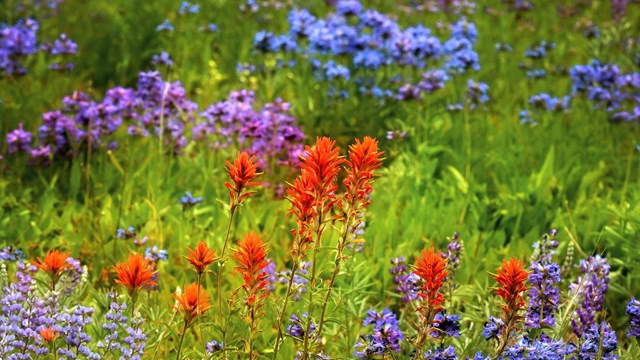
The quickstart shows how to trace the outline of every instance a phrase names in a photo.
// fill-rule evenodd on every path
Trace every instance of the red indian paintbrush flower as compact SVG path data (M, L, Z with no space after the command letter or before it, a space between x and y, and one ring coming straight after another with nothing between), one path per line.
M491 274L500 286L494 289L494 293L503 299L503 309L506 314L515 314L525 306L525 303L522 294L527 290L526 283L528 276L528 272L523 267L523 262L516 259L517 258L513 258L508 262L503 260L503 264L501 268L497 269L497 274Z
M204 290L200 286L195 283L185 286L184 292L180 294L177 293L173 295L177 302L177 306L174 306L175 309L182 313L187 325L191 322L190 321L200 314L202 314L207 310L211 308L209 304L209 298Z
M54 331L51 327L46 327L48 328L43 328L39 330L39 332L43 340L48 343L56 339L59 335L59 333Z
M366 195L372 193L371 179L374 177L372 171L376 169L382 165L382 157L383 152L380 152L378 148L378 141L370 137L364 137L363 142L356 138L356 143L349 146L349 159L345 168L348 174L344 182L346 187L345 200L349 203L351 203L352 211L359 211L369 205L370 201L366 200ZM355 201L362 202L356 206Z
M315 191L316 203L323 205L323 211L328 212L335 202L335 197L334 193L338 187L335 181L336 177L340 170L339 165L344 162L339 153L340 148L335 146L335 141L327 137L318 138L314 147L306 146L306 156L301 166L301 171L305 177L307 176Z
M226 182L225 186L230 190L231 206L233 210L237 205L241 204L244 199L256 192L252 191L246 191L248 188L260 185L260 183L251 180L262 173L257 172L258 164L254 162L256 156L251 156L250 158L247 152L239 152L233 163L226 161L227 168L227 172L231 178L232 182Z
M43 260L37 256L37 261L31 260L31 263L40 269L48 273L52 279L57 279L63 273L61 272L71 266L67 261L70 253L62 253L57 250L49 250Z
M268 264L266 257L266 248L261 238L254 233L244 234L244 240L240 240L232 256L238 263L235 270L242 274L244 282L242 286L247 295L246 305L250 307L257 305L256 308L261 307L261 301L269 295L267 288L267 275L264 270Z
M447 259L443 257L441 251L435 252L433 246L427 250L422 250L422 257L416 257L416 264L414 267L414 273L420 277L424 281L419 296L423 299L433 315L440 310L440 305L443 300L443 296L439 291L443 281L447 274L446 265Z
M295 216L298 229L291 231L294 237L300 236L299 243L295 243L292 252L294 256L299 256L303 255L305 251L304 246L312 241L311 234L311 225L316 215L316 200L314 187L306 173L302 173L292 184L289 184L289 189L287 189L288 199L292 206L288 213Z
M194 250L188 247L187 248L188 253L189 251L189 255L184 257L194 266L196 271L199 275L205 273L207 266L211 264L215 259L215 250L210 249L205 242L199 242Z
M152 286L157 285L157 281L154 279L154 275L158 273L153 264L150 260L146 259L140 254L132 254L130 253L126 262L119 263L113 266L117 276L116 283L123 285L128 289L130 296L140 289L148 288Z

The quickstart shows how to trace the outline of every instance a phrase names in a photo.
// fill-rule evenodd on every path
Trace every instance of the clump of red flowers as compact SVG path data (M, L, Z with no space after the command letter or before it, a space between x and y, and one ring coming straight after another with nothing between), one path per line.
M209 304L209 298L204 290L196 282L184 287L184 292L180 294L177 293L173 295L177 302L177 306L173 307L182 314L187 327L195 317L202 314L207 310L211 308Z
M133 296L141 289L146 289L158 284L154 277L154 275L158 273L150 260L146 259L140 254L132 254L130 253L126 262L116 264L113 268L116 273L116 283L123 285L128 289L129 295Z
M49 250L43 259L36 257L37 261L31 259L31 263L35 266L47 273L51 279L51 285L54 289L55 284L62 274L63 271L71 266L67 261L69 257L69 253L62 253L58 250Z
M447 261L440 250L436 253L432 246L428 250L423 250L421 257L416 257L416 263L414 267L414 273L422 279L421 291L418 295L424 300L424 307L428 308L430 314L435 315L441 308L440 304L443 302L443 295L439 292L444 280L448 273L446 265Z
M344 182L346 188L345 197L346 202L351 204L351 211L359 211L368 206L370 201L365 197L373 191L371 184L371 180L374 176L373 171L382 165L382 158L383 152L379 151L378 146L378 141L372 137L365 136L362 142L356 138L356 143L349 146L349 159L345 168L348 174Z
M315 227L319 228L327 218L337 201L335 193L338 187L336 180L340 167L344 160L339 154L340 148L335 146L335 142L327 137L317 138L315 146L306 146L300 174L287 190L292 207L288 214L295 214L298 230L292 230L294 237L300 237L294 244L292 252L294 256L303 257L306 251L305 246L313 241L310 230Z
M43 328L39 330L40 335L45 342L49 343L56 339L59 335L59 333L54 331L51 327L46 327L48 328Z
M230 205L232 210L234 209L243 202L243 200L255 193L255 191L248 191L249 188L260 185L260 183L252 180L261 173L257 172L258 165L255 161L255 156L251 156L251 158L247 152L239 152L233 163L226 161L227 168L226 170L231 178L231 182L226 182L225 185L230 191Z
M506 315L515 314L525 307L525 302L522 294L527 290L526 283L528 277L528 273L523 266L524 262L520 261L513 257L509 262L503 260L503 265L497 270L497 274L491 274L498 283L500 285L494 289L494 293L502 298L503 302L503 310Z
M243 278L243 283L242 287L247 295L246 306L251 307L256 306L256 309L260 307L263 299L267 297L270 293L267 288L267 275L264 270L268 264L266 257L266 247L261 238L254 233L244 234L244 239L238 242L238 246L234 251L232 256L238 263L235 270L241 274Z
M184 258L191 263L194 267L199 276L206 272L207 267L215 260L215 250L210 249L205 242L199 242L195 248L196 249L187 248L189 255Z

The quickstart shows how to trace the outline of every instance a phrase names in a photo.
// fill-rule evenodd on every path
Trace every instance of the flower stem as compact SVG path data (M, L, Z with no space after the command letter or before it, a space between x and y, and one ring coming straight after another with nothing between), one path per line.
M218 269L217 286L218 303L219 313L219 318L220 324L222 324L223 318L222 295L222 278L224 267L225 262L225 258L224 258L232 226L234 218L236 207L232 206L230 210L230 215L229 222L227 228L219 265Z
M282 332L284 318L286 314L286 310L292 290L294 278L299 265L299 261L294 261L291 271L290 277L287 288L282 309L281 309L278 320L278 331L274 347L273 359L277 360L278 350L279 352L280 341L283 335L283 330Z
M308 314L305 331L303 352L301 360L305 360L308 359L309 349L309 342L312 318L315 305L313 301L314 290L317 267L317 256L319 252L321 242L321 238L324 228L322 223L323 219L322 213L324 206L319 206L318 225L317 224L315 244L314 248L311 275L309 282L310 286L309 293L309 301Z
M321 314L319 319L318 328L316 337L319 338L321 335L323 327L326 310L337 275L339 273L341 264L343 259L343 250L347 243L347 237L349 234L349 225L351 225L353 221L353 217L349 216L344 224L344 228L338 243L333 272L331 278L329 282L327 291L323 300ZM353 213L351 210L349 213Z
M176 360L179 360L180 358L180 357L182 346L187 329L188 323L188 317L185 321L184 329L183 330L179 343L176 355Z

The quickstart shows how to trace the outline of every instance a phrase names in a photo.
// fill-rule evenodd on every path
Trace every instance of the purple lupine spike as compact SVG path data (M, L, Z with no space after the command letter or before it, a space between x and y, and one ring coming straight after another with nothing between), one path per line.
M579 337L595 323L596 316L598 312L602 311L606 293L608 290L610 267L606 259L598 255L591 256L585 260L581 260L580 264L580 268L582 275L578 277L577 282L570 285L570 289L573 294L580 297L580 303L575 313L575 317L572 321L572 327L575 334Z

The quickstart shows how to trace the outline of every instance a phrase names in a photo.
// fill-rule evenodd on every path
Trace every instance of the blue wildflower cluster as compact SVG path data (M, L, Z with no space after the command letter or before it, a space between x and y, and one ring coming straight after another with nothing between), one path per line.
M75 55L77 52L77 44L70 40L65 34L61 34L53 43L46 42L39 44L37 34L39 27L38 22L33 19L27 18L25 19L20 19L12 26L6 24L0 23L0 75L11 76L16 76L25 75L27 72L24 62L32 55L40 51L46 54L53 56L54 60L49 66L49 70L64 70L69 71L73 69L73 64L68 62L62 66L61 60L67 55Z
M296 119L289 114L290 105L279 99L254 110L254 93L249 91L232 92L228 100L213 104L198 115L198 105L188 99L184 87L178 82L171 83L163 80L158 71L140 73L137 89L118 87L108 90L103 101L96 101L85 93L77 92L63 99L63 109L43 113L42 122L37 131L37 141L33 146L33 135L21 126L7 134L7 150L8 154L27 153L33 165L46 166L55 158L74 158L88 147L114 150L119 146L114 135L120 128L126 128L127 133L134 137L157 136L169 153L181 154L190 141L206 144L214 150L237 144L256 156L261 167L266 169L271 162L295 168L300 164L299 156L302 152L304 135L296 123Z
M400 353L400 341L404 341L404 336L400 328L396 314L385 308L381 314L371 309L367 312L367 316L363 322L363 326L373 325L373 331L371 334L361 335L354 347L355 350L353 356L360 359L368 359L377 356L383 356L393 352Z
M627 334L628 337L632 337L640 338L640 301L639 301L632 297L628 303L626 309L626 314L629 316L630 324Z
M401 295L402 302L407 303L417 300L420 289L419 284L419 277L408 269L403 256L391 259L392 268L388 272L394 276L393 281L395 285L395 292Z
M311 262L302 262L299 268L294 275L292 286L293 286L292 294L292 298L295 302L301 300L303 295L307 292L307 288L308 282L307 277L308 271L311 265ZM269 291L275 291L278 283L286 286L289 282L291 271L290 269L284 269L280 271L277 271L275 262L271 260L268 260L268 264L264 271L267 275L267 284Z
M571 93L560 98L543 93L532 96L529 101L534 113L539 111L554 112L569 111L571 102L577 98L585 98L592 103L594 109L603 109L610 114L609 121L614 122L640 122L640 72L622 73L617 65L604 63L594 60L591 64L583 65L577 65L571 68L569 73L572 83L572 89ZM524 110L520 114L521 123L536 123L531 117L531 113Z
M578 296L580 300L579 305L575 312L575 317L572 321L572 327L575 334L580 338L585 331L589 330L594 323L595 325L596 316L603 308L606 294L608 290L610 267L606 259L596 255L580 261L580 268L582 275L578 278L576 282L570 285L570 290L574 296Z
M323 18L316 17L305 9L290 11L288 18L289 29L287 33L278 35L264 30L255 34L253 45L256 50L264 53L287 54L298 54L310 61L316 78L333 83L332 92L346 98L346 89L336 89L349 80L354 80L360 94L394 98L401 100L419 99L424 94L428 94L443 87L449 76L480 69L479 58L473 47L479 37L474 23L462 18L451 26L451 39L443 42L427 27L418 25L402 28L395 20L373 9L365 9L359 1L341 0L336 3L335 12ZM422 75L423 80L399 77L375 80L375 72L385 68L410 68L419 71L427 67L440 67Z
M528 278L530 285L528 292L529 302L525 316L525 324L532 328L550 327L551 329L555 324L555 313L557 312L560 301L560 290L558 285L561 281L560 274L560 267L557 262L553 261L553 257L559 244L554 238L557 232L554 228L549 233L544 235L541 241L535 243L533 247L534 250L531 258L532 262Z

